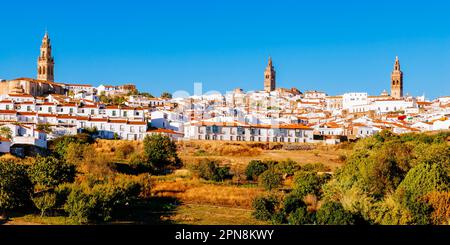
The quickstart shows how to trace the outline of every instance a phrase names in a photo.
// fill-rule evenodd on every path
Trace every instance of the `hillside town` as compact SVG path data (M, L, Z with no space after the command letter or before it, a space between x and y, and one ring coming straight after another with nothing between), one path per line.
M180 97L172 97L156 98L147 93L140 93L133 84L125 84L117 86L102 84L98 86L86 84L75 84L55 81L55 64L49 35L45 32L37 63L37 78L19 78L0 81L0 152L10 152L18 154L27 146L46 148L48 140L65 135L73 135L86 130L94 131L97 138L109 139L142 140L148 134L165 134L176 140L207 140L335 144L370 136L384 129L400 134L404 133L446 130L450 129L450 95L429 100L424 97L404 94L404 82L399 57L395 59L389 84L380 84L381 89L388 88L390 92L385 89L378 95L370 95L365 92L350 92L339 95L329 95L323 91L303 91L299 88L280 88L276 86L276 72L270 56L264 74L262 90L247 91L237 88L225 94L218 93Z

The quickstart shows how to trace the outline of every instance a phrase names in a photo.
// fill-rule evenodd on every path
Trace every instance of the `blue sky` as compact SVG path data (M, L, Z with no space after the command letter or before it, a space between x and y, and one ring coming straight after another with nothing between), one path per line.
M450 94L450 3L446 1L345 1L273 1L240 1L234 0L184 1L166 0L162 1L31 1L7 1L1 3L0 28L0 78L36 77L36 62L42 37L47 27L52 40L55 63L55 79L60 82L103 84L135 83L139 89L158 95L163 91L185 90L193 94L193 82L203 82L203 91L216 90L223 92L239 87L248 90L262 89L264 69L267 63L267 57L271 54L277 73L277 87L297 87L302 91L314 89L324 91L331 95L354 91L364 91L377 95L384 89L389 89L390 75L396 55L400 57L405 83L405 91L415 95L425 94L429 98Z

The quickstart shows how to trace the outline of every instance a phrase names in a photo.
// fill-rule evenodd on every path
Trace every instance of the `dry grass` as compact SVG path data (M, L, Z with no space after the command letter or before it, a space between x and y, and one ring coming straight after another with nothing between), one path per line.
M251 210L245 209L225 207L220 207L211 205L191 204L187 204L178 208L175 215L167 216L163 217L163 220L169 220L173 222L178 224L209 225L263 225L267 224L266 222L257 220L253 218L251 214L252 212Z
M102 153L106 157L111 160L120 161L128 160L130 156L134 153L135 154L142 154L143 150L143 142L141 141L114 140L109 140L97 139L93 146L97 152Z
M176 179L169 181L155 181L152 191L154 195L166 197L175 197L186 203L205 204L221 206L245 208L251 208L252 201L255 197L264 193L263 189L255 187L247 187L231 185L210 183L201 181L197 179Z
M187 142L181 142L179 148L179 155L185 165L196 164L202 159L206 158L219 161L224 164L230 165L233 171L239 172L243 172L249 161L254 160L268 160L283 161L289 159L293 160L302 165L310 163L321 163L333 170L342 165L344 157L350 150L344 147L336 146L310 145L302 145L309 146L313 150L288 150L284 149L283 145L279 143L274 143L268 144L262 143L240 142L197 141L189 141ZM249 151L253 147L254 151ZM229 152L235 152L233 155ZM302 144L296 144L301 146Z

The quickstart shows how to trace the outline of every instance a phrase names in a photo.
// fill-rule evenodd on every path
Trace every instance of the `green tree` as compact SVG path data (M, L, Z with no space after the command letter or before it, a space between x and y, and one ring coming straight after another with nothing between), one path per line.
M286 159L288 160L282 161L276 165L275 166L276 170L285 175L286 176L292 176L299 168L298 164L294 161L290 159Z
M423 199L426 195L432 192L446 191L450 190L450 178L447 170L444 165L446 163L437 163L433 164L421 163L412 168L408 173L397 189L396 193L401 199L402 204L409 209L413 217L413 222L417 224L427 224L431 223L431 219L432 207Z
M326 183L331 177L329 174L324 174L320 175L314 172L311 172L299 171L295 173L294 178L294 192L301 197L303 197L307 195L308 194L314 194L315 196L320 197L321 195L322 189L322 185Z
M47 211L55 207L56 203L56 193L46 192L44 193L32 198L32 200L34 204L41 212L41 217L45 215Z
M258 160L254 160L250 161L246 168L246 170L245 172L247 180L257 180L259 175L260 175L268 169L268 168L267 164L262 161Z
M55 187L60 184L66 182L73 182L76 174L75 166L68 164L63 161L56 158L52 156L47 157L37 156L34 164L32 164L28 170L28 173L33 184L35 184L43 188L50 188Z
M144 150L146 157L148 166L152 168L156 172L161 172L166 169L170 167L178 167L181 163L179 157L178 159L176 144L168 136L157 134L149 136L147 135L144 139Z
M295 211L294 211L290 213L287 219L289 224L294 225L314 224L315 222L315 217L314 213L308 212L307 207L306 205L298 207Z
M355 224L355 219L353 215L349 212L345 210L344 209L341 203L337 202L325 202L325 203L321 205L320 209L317 211L316 215L318 224L325 225L351 225Z
M5 215L6 211L21 207L26 206L30 201L32 190L32 184L27 174L26 166L14 162L6 161L0 161L0 210Z
M277 207L279 203L276 197L274 196L260 196L256 198L252 201L252 206L254 210L252 214L256 219L263 220L270 220L275 213Z
M259 181L262 187L263 186L266 190L270 190L269 191L279 187L282 183L282 178L281 174L271 169L269 169L262 173L259 177Z
M230 179L232 176L230 172L230 167L228 166L220 166L219 162L217 160L203 159L202 159L199 164L195 167L194 166L193 171L197 172L199 177L204 179L206 180L219 181L223 181L226 179Z
M79 187L73 187L70 193L67 198L67 200L64 206L64 209L72 220L80 224L87 223L92 212L93 212L95 204L91 199L88 194L87 194Z

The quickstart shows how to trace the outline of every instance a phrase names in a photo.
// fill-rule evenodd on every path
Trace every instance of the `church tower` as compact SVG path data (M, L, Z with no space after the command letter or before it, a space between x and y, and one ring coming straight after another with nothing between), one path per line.
M273 66L271 57L269 57L268 65L267 66L264 73L264 89L266 92L270 92L275 90L276 84L276 74Z
M403 97L403 73L400 68L400 64L398 56L397 55L396 60L394 65L394 69L391 75L391 97L396 98L394 99L399 99Z
M37 79L40 80L44 80L53 82L54 80L54 60L51 53L51 46L50 39L47 32L46 32L42 41L42 44L40 48L40 54L38 58L38 68L37 66L38 74Z

